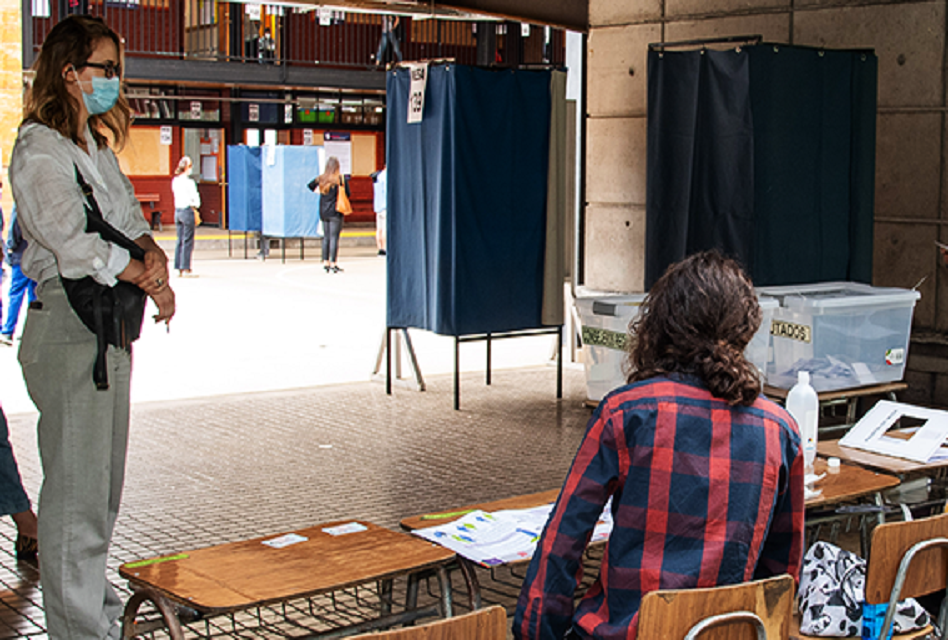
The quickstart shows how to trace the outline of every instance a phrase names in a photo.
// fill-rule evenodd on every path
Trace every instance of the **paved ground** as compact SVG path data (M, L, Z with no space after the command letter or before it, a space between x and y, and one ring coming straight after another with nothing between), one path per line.
M453 341L419 331L412 334L428 390L423 393L400 385L387 397L382 384L370 380L384 326L384 261L369 247L347 247L340 259L344 274L326 275L309 247L307 259L257 261L226 257L226 250L205 250L196 255L195 279L175 279L179 310L169 333L151 325L136 346L131 437L126 489L109 562L113 582L125 589L115 572L121 563L158 554L288 530L335 519L363 518L394 529L404 516L559 486L588 420L582 369L566 367L563 401L555 400L555 368L548 363L553 341L548 337L499 341L494 348L495 375L491 387L483 385L483 344L462 345L462 411L452 411ZM12 558L14 528L6 518L0 524L0 638L45 637L41 595L35 569ZM27 490L35 498L42 480L35 443L35 410L25 392L13 348L0 351L0 393ZM216 632L223 636L278 637L294 633L293 627L257 629L253 620L239 619ZM515 588L490 596L509 605Z

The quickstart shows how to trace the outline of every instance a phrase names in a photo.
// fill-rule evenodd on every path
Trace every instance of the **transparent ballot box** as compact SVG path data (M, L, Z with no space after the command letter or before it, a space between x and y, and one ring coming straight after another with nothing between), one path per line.
M766 370L766 383L779 388L789 388L796 382L798 370L809 371L812 386L818 391L830 391L898 381L902 379L906 362L914 307L920 295L917 291L897 288L881 288L853 282L830 282L813 284L758 288L761 293L779 299L780 305L775 311L770 326L771 341L773 353Z

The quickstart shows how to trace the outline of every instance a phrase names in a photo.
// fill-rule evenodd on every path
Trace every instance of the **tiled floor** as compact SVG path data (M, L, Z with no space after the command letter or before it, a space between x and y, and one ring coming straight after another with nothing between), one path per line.
M452 378L445 375L429 376L425 393L396 386L390 398L381 383L368 382L198 399L136 404L133 409L126 487L109 560L110 578L127 594L117 572L118 565L135 559L289 530L331 520L362 518L393 529L408 515L558 487L562 481L588 419L582 370L567 368L564 373L564 399L556 401L554 366L494 372L493 385L485 387L481 373L462 375L462 411L452 411ZM46 637L37 573L30 565L16 563L12 554L14 530L7 517L0 522L0 638ZM41 476L34 438L35 414L17 414L9 422L27 491L36 497ZM283 637L300 632L293 624L248 631L258 621L239 618L216 630L225 637ZM486 599L512 603L518 578L514 576ZM288 616L298 621L312 618L308 603Z

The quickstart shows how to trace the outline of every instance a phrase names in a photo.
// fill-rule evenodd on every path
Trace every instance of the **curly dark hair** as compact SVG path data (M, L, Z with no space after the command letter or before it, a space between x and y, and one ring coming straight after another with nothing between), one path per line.
M631 341L626 365L629 383L675 372L697 375L712 393L732 405L741 404L747 406L753 404L760 392L759 371L744 357L744 350L760 326L762 314L751 282L737 262L714 251L695 254L671 266L652 288L642 305L640 314L630 324Z

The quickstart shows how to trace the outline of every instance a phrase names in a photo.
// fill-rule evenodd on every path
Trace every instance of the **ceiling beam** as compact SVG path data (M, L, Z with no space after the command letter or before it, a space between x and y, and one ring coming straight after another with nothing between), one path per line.
M448 17L459 12L476 15L464 16L475 20L477 15L496 17L534 24L558 27L583 32L588 31L588 0L448 0L443 2L430 0L295 0L294 4L309 4L335 7L342 10L349 9Z

